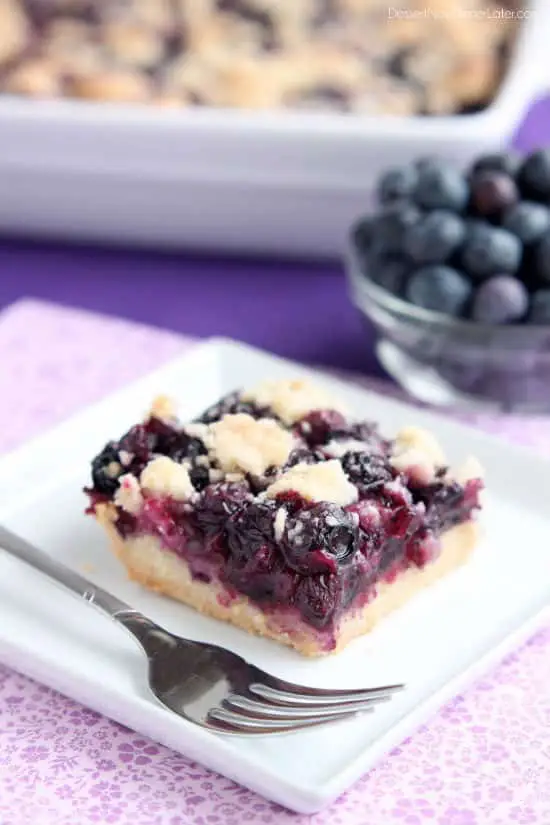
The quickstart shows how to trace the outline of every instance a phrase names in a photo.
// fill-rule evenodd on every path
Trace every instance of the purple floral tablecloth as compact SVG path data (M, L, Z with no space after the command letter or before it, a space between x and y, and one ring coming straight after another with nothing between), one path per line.
M0 825L87 825L92 822L128 825L402 825L550 825L550 627L542 631L461 696L457 698L360 781L333 806L311 817L293 814L129 730L0 665ZM0 314L0 451L9 449L182 351L193 343L175 334L33 301L22 301ZM518 419L468 416L474 424L550 455L550 418Z

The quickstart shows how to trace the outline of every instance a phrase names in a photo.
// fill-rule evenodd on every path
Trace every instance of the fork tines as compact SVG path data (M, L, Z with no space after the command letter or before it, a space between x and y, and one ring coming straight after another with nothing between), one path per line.
M360 713L372 712L377 704L390 700L395 693L405 687L399 684L363 690L328 690L303 687L282 681L265 674L265 683L255 681L249 685L248 690L242 693L233 693L223 700L221 707L213 709L209 715L209 726L223 733L254 734L283 733L309 727L313 727L352 717Z

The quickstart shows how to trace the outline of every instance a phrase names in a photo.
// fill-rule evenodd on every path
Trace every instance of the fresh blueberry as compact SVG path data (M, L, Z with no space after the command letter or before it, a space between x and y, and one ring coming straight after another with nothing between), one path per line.
M504 216L502 223L503 227L517 236L524 245L529 245L537 241L550 227L550 210L546 207L536 202L522 201L511 208Z
M532 296L531 301L531 305L528 317L528 321L533 324L550 324L550 289L542 289L535 292Z
M417 181L417 170L412 166L408 166L389 170L383 174L378 183L377 192L378 201L382 204L387 204L410 196L412 193Z
M382 250L391 254L397 255L402 251L405 235L408 228L416 223L420 217L420 211L412 204L395 203L385 207L375 218L372 230L373 234L373 245L375 244L377 250Z
M546 282L550 282L550 233L546 233L541 239L537 245L535 251L535 263L536 273L541 280Z
M519 171L518 178L519 183L522 193L525 198L550 202L550 149L536 151L527 156Z
M521 261L522 247L518 238L506 230L489 225L479 221L471 221L467 227L466 237L462 249L462 263L467 273L476 279L483 279L494 274L515 274Z
M334 572L338 564L344 564L350 562L358 548L358 527L351 515L336 505L325 503L320 503L311 508L302 510L293 515L287 516L280 544L287 563L291 568L305 575L326 572Z
M416 264L441 263L448 260L464 239L465 231L464 222L454 213L439 209L431 212L407 229L404 241L405 251Z
M529 297L526 287L514 277L506 275L492 277L479 286L474 295L471 314L474 321L490 324L506 324L521 320L526 314L529 304Z
M502 152L483 155L475 161L470 170L471 177L483 172L502 172L514 178L519 168L520 162L519 158L515 153L507 152Z
M423 209L446 209L459 212L465 208L468 199L469 189L467 182L462 174L453 166L440 162L435 161L421 166L418 171L418 180L413 193L414 201Z
M518 201L518 191L515 181L508 175L502 172L490 171L477 173L471 180L471 207L473 212L481 217L495 218L501 215Z
M353 242L361 258L363 258L368 252L374 240L374 230L376 221L374 216L370 216L361 219L355 226L352 232Z
M419 172L432 167L437 167L441 162L438 158L431 156L421 156L415 160L413 165L415 169Z
M472 288L468 279L456 270L450 267L442 265L425 266L413 273L408 282L405 293L408 300L415 305L427 309L455 316L462 314L470 297Z
M370 261L369 271L370 277L373 282L395 295L401 295L403 291L410 266L404 259L392 256L386 256L382 255L374 258Z

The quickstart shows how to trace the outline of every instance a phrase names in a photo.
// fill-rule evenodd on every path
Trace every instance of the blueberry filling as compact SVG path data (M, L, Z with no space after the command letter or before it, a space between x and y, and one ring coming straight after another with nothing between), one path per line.
M315 629L332 635L344 610L355 610L375 598L379 583L392 580L409 565L422 567L435 558L439 550L439 538L443 531L469 520L479 507L480 480L462 484L447 480L446 468L440 468L431 484L416 486L393 468L390 461L392 443L382 438L373 423L352 423L335 410L319 410L306 416L292 427L298 442L282 470L299 464L314 464L334 459L333 446L343 445L336 455L349 482L357 488L358 501L347 506L306 501L299 493L290 491L269 500L262 491L275 479L277 468L268 468L265 478L253 479L245 475L238 481L226 480L202 441L176 424L153 417L132 429L118 441L110 441L92 462L91 510L100 503L114 500L122 473L138 476L149 460L161 454L186 465L196 494L186 502L143 492L143 506L135 516L118 507L115 525L122 538L152 534L170 551L185 559L197 582L220 582L229 600L244 594L265 611L275 610L299 618ZM244 411L256 418L275 415L240 399L239 393L231 394L201 416L201 423L219 420L224 414Z

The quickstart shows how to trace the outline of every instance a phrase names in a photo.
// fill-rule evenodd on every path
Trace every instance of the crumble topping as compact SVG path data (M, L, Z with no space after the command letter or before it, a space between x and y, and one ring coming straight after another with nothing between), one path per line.
M131 464L132 460L132 455L130 452L121 449L119 452L119 456L120 462L123 467L127 467Z
M341 458L348 452L368 452L368 446L365 442L353 439L346 439L344 440L334 440L323 446L323 452L330 457Z
M274 498L281 493L288 492L296 492L307 500L315 502L331 502L341 506L345 506L356 501L358 497L357 488L349 482L338 460L334 459L316 464L298 464L288 470L276 481L267 488L266 493L267 498Z
M444 466L446 463L446 457L444 452L434 435L428 430L414 426L410 426L400 430L397 434L394 447L394 453L401 454L410 448L419 450L437 466Z
M404 428L398 432L393 447L391 459L392 466L399 471L407 472L416 479L419 483L428 484L434 480L438 468L444 466L446 462L446 457L439 443L432 433L422 428L412 426Z
M202 423L196 423L192 422L184 425L184 432L191 437L200 439L207 447L211 445L210 430L209 425Z
M248 473L261 477L270 466L282 466L288 458L294 443L293 435L271 419L255 419L244 413L234 415L225 415L221 420L210 424L207 442L213 456L226 473Z
M483 467L477 458L473 456L469 456L456 470L454 473L454 480L463 485L472 480L479 479L483 479L485 474Z
M277 542L280 542L283 536L285 526L287 517L287 512L284 507L280 507L277 511L275 516L274 523L274 536Z
M158 456L150 461L141 473L140 479L141 487L146 491L157 494L170 496L175 499L182 500L188 499L195 493L187 468L165 456Z
M134 515L138 514L143 504L143 498L139 482L132 474L125 474L120 479L120 485L114 496L114 503L125 511Z
M287 425L291 425L312 411L323 409L331 409L346 413L345 408L334 399L329 392L305 379L295 379L293 380L267 381L263 382L242 395L243 401L250 401L261 407L271 408L278 417Z
M110 478L117 478L121 473L123 468L121 464L116 461L112 461L106 466L104 471L106 475Z
M2 2L0 9L0 63L6 62L17 55L27 44L29 36L29 27L27 18L20 3L16 2Z
M166 420L172 420L176 419L177 408L175 400L166 395L160 395L155 398L147 415L147 418L154 417Z

